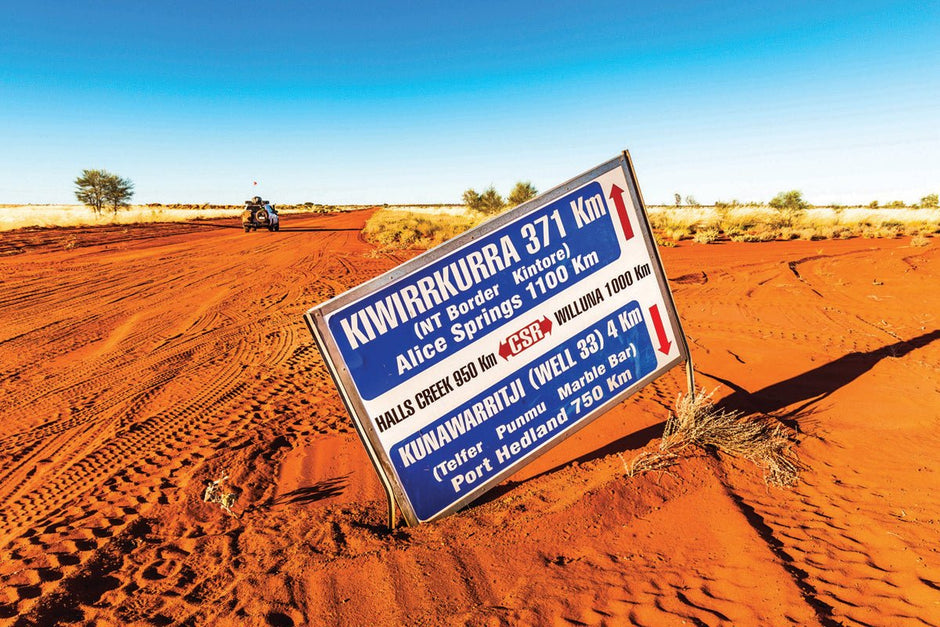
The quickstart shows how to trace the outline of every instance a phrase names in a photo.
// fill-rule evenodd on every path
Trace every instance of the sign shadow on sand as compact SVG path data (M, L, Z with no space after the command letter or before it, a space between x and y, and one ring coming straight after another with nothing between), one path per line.
M778 416L781 420L793 419L833 393L863 375L885 358L899 358L926 346L940 338L940 328L908 340L901 341L867 352L851 352L833 361L786 380L778 382L752 393L729 381L708 373L701 373L726 385L735 391L717 404L719 409L741 412L746 415L756 413L772 414L798 403L803 404Z
M296 505L301 505L310 504L325 499L341 495L346 488L348 475L323 480L312 485L299 488L281 495L272 502L269 507L275 507L289 504Z

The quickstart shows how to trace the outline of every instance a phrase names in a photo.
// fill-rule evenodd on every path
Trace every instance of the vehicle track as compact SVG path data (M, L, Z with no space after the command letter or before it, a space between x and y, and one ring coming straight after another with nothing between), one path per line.
M304 310L353 283L342 279L356 266L339 251L351 244L357 258L363 246L348 231L239 235L221 230L136 240L112 253L98 251L91 263L89 247L77 255L51 248L30 251L43 257L42 263L23 263L22 255L0 258L0 266L17 267L0 303L0 314L16 320L0 343L3 388L0 409L7 418L0 427L0 552L6 599L13 599L17 614L40 609L39 600L57 598L83 577L119 535L186 482L198 466L251 433L275 434L260 418L265 406L280 414L311 395L295 379L323 368L301 317ZM189 596L216 598L205 582ZM329 384L327 376L314 376L318 388ZM363 214L346 219L361 226Z
M387 530L384 494L301 317L306 309L386 270L412 255L375 253L357 235L367 213L290 219L303 231L244 234L236 229L151 227L148 236L82 233L82 246L68 251L47 231L35 243L18 234L16 255L0 256L0 314L10 321L0 336L0 624L355 624L378 623L764 624L931 624L938 601L936 471L937 324L929 307L912 308L910 303L935 303L937 247L913 251L900 242L789 242L755 245L682 245L663 253L703 385L726 384L735 391L722 401L756 399L800 428L801 484L785 489L764 486L760 467L710 452L688 452L674 467L630 477L627 464L643 450L652 451L686 378L677 368L539 458L468 509L427 526ZM238 495L235 518L202 499L205 482L227 474Z

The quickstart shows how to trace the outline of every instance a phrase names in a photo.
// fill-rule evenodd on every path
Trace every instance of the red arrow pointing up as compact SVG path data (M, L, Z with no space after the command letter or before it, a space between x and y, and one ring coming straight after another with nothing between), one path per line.
M623 197L624 190L615 184L612 187L609 197L613 200L627 240L633 239L634 231L627 215L625 203Z
M659 344L658 350L664 354L668 354L672 344L667 337L665 328L658 309L658 305L652 305L649 309Z

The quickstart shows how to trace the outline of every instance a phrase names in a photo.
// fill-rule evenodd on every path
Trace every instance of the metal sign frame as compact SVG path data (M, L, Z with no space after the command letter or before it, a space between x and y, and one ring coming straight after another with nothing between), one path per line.
M693 369L687 341L677 314L674 301L654 239L629 153L625 150L621 155L580 175L534 199L428 251L369 281L309 310L304 317L338 389L363 444L388 496L390 526L394 528L397 517L395 511L396 503L400 506L405 520L411 525L435 519L457 511L476 499L509 476L598 418L604 413L682 362L686 363L690 395L694 392ZM470 490L463 496L432 516L419 519L391 460L391 448L383 445L328 322L329 317L467 246L590 183L599 177L618 168L622 171L627 189L621 191L630 197L638 219L637 234L644 242L665 309L663 313L674 335L677 351L676 355L588 412L547 442L535 448Z

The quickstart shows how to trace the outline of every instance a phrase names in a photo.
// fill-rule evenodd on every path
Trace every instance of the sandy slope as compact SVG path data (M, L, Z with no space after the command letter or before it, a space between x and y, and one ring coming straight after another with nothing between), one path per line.
M940 609L940 305L938 245L912 249L900 240L688 245L662 251L703 386L719 386L724 405L752 412L772 412L801 430L801 458L809 468L795 489L766 488L755 465L701 454L666 472L626 478L623 462L656 445L669 407L685 384L681 371L668 375L546 455L475 506L439 523L387 532L383 492L347 420L300 315L309 307L402 261L373 255L357 235L367 212L325 217L292 217L280 233L243 234L234 223L3 233L0 253L0 624L344 624L939 625ZM243 491L236 505L239 521L201 500L204 483L225 473Z

